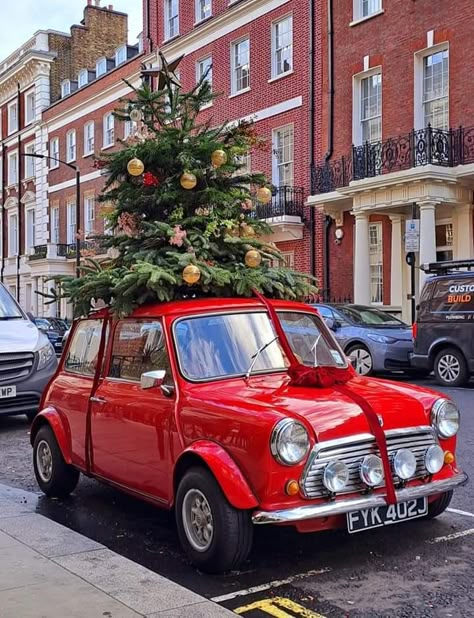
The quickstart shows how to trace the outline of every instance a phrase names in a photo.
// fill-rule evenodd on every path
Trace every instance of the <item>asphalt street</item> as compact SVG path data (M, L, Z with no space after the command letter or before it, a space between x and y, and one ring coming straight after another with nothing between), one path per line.
M448 512L434 521L415 521L350 536L344 531L301 535L289 528L257 527L254 550L241 571L218 577L200 573L190 566L180 550L172 516L89 479L82 479L73 496L66 500L49 500L39 494L33 475L28 422L22 417L0 419L0 483L17 488L16 496L34 501L39 512L105 545L111 549L249 618L268 616L295 616L336 618L473 617L474 596L474 483L458 490ZM458 443L458 463L474 479L474 422L474 384L465 389L442 389L458 403L462 413L462 426ZM430 379L416 382L432 388L437 388Z

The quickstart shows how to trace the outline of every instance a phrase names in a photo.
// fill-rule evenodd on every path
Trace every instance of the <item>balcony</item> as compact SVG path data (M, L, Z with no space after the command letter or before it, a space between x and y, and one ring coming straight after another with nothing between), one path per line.
M447 131L433 128L429 126L420 130L413 130L408 134L373 143L366 143L360 146L353 146L350 155L315 167L312 176L313 190L315 194L329 193L348 186L351 182L424 166L432 165L447 168L474 163L474 127L451 129Z
M46 259L48 251L48 246L46 245L38 245L33 247L33 250L31 254L30 252L29 259L31 261L43 259Z
M67 244L63 243L53 244L38 245L34 246L32 252L29 256L29 261L34 261L46 259L54 259L58 258L75 259L76 255L76 243L71 243ZM86 258L86 254L95 255L103 255L106 251L103 240L98 239L94 240L81 241L80 247L82 256Z
M304 189L300 187L287 186L273 187L271 201L267 204L263 204L257 203L253 216L259 219L264 220L271 226L273 233L270 239L274 242L278 242L301 239L303 236L304 199L305 201Z

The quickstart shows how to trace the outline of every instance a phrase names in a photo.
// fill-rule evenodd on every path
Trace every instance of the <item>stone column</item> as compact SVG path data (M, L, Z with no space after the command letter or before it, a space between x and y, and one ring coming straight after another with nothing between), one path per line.
M391 244L391 296L390 305L402 308L403 304L403 271L405 264L404 253L402 249L402 227L403 219L401 215L389 215L392 227Z
M361 212L354 213L355 219L355 236L354 259L354 302L359 304L370 305L371 301L370 274L369 234L369 218L367 213Z
M456 217L457 224L454 228L455 238L454 237L455 249L454 259L460 260L471 259L474 257L473 235L473 229L472 204L465 204L456 208L454 213Z
M419 204L420 218L420 242L419 261L420 265L436 262L436 236L435 213L437 202L426 202ZM419 280L420 288L420 293L426 277L425 273L420 270Z

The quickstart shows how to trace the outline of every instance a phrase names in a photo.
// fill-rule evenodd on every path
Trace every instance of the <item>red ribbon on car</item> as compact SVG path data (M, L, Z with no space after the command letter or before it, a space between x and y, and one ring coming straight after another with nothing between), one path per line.
M355 377L355 371L351 368L323 367L309 367L304 365L299 361L290 344L276 311L268 299L254 289L255 294L267 309L282 348L290 364L288 371L291 386L314 387L324 388L332 386L336 390L354 401L362 410L367 420L371 431L375 438L377 446L381 456L386 484L386 504L396 504L397 500L393 482L385 434L379 422L378 416L367 400L349 387L347 383Z

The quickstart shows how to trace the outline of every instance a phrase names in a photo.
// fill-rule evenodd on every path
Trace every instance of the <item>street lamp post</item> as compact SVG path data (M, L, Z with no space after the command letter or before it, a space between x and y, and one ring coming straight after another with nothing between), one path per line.
M80 198L81 200L80 177L80 169L75 165L54 157L45 154L27 153L22 153L21 156L55 161L61 164L63 164L69 167L75 171L76 183L76 277L80 278L80 253L81 245L80 236L81 232L80 227L81 215Z

